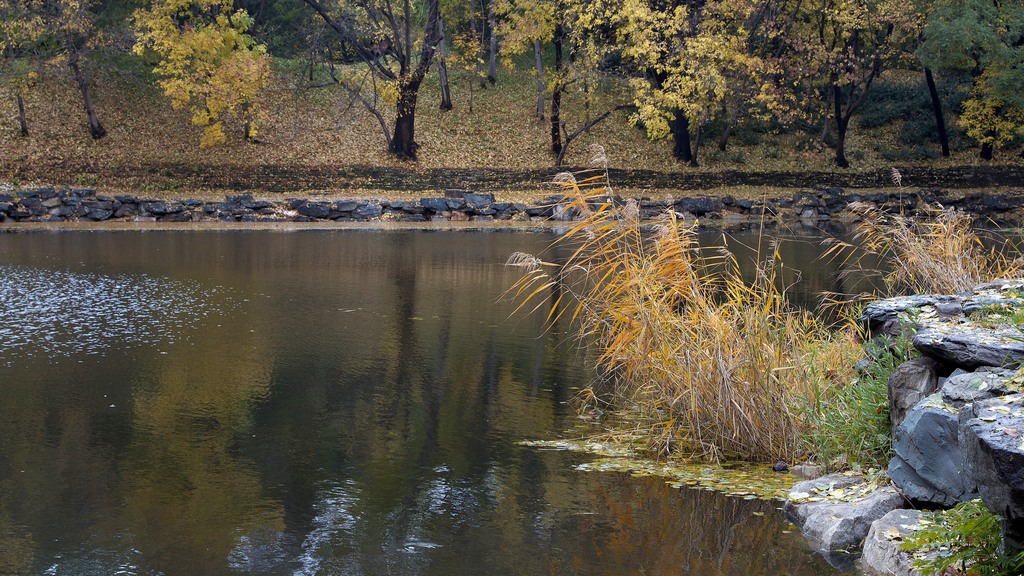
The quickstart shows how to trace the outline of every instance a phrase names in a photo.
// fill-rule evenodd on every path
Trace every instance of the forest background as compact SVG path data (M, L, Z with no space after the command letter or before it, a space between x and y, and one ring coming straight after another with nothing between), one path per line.
M983 165L1020 166L1024 116L1024 4L1016 0L596 0L13 0L0 0L0 181L41 181L165 193L242 188L270 192L361 190L364 194L392 186L390 174L480 168L526 174L535 183L555 165L586 166L597 150L616 167L673 173L886 171L896 166L955 170Z

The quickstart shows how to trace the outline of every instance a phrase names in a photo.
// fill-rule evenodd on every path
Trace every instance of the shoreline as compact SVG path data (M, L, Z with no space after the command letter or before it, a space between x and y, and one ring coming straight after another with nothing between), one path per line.
M446 189L441 193L424 192L425 196L335 198L305 195L285 198L247 194L200 198L181 195L171 199L145 195L108 195L92 187L44 186L14 190L0 191L0 231L80 229L178 229L291 229L286 223L297 229L364 229L417 228L430 230L451 229L543 228L565 226L586 217L586 207L575 204L579 191L506 201L493 193L467 189ZM1024 223L1024 192L1013 190L1000 193L939 189L890 188L875 191L819 187L774 196L781 190L767 190L759 197L691 195L654 199L645 194L600 196L589 202L593 211L605 202L621 208L633 202L635 217L645 224L656 224L672 216L711 229L748 229L754 227L794 226L807 229L846 227L872 213L926 217L938 208L953 208L996 225L1015 226Z

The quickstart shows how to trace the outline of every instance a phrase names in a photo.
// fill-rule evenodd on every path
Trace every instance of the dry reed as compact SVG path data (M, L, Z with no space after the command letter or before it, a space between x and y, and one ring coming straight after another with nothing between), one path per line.
M605 174L588 177L558 179L566 195L566 208L577 211L581 218L558 242L572 245L571 255L562 263L546 263L525 255L514 255L510 263L527 266L528 270L512 290L522 301L521 308L536 308L550 290L575 297L576 306L552 305L553 315L567 310L579 324L582 335L597 342L602 367L615 376L617 394L635 408L654 449L710 459L791 460L800 450L805 411L836 382L843 380L842 367L851 365L859 348L847 331L834 332L811 315L791 308L776 275L781 265L777 249L760 257L753 282L744 282L737 260L724 244L713 250L699 246L694 224L682 223L671 210L651 231L641 228L635 201L619 205L610 200Z
M968 292L981 283L1000 277L1017 276L1024 265L1017 249L1006 240L985 234L975 227L971 217L964 212L952 209L933 209L923 218L886 214L877 210L866 211L852 244L836 240L828 252L843 260L843 267L860 276L870 275L882 278L887 296L915 293L955 294ZM883 263L883 269L862 265L867 259Z

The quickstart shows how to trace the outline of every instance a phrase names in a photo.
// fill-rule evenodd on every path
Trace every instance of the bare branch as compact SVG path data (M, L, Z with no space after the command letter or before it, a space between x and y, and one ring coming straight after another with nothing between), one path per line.
M335 20L317 0L304 0L304 2L320 15L324 22L330 26L340 37L346 41L359 56L362 60L372 67L382 76L391 80L395 80L397 76L365 47L352 31Z

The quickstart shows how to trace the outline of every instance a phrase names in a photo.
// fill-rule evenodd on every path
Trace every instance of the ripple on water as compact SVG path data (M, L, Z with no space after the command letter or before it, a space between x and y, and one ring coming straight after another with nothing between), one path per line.
M181 337L183 330L233 301L221 288L207 288L197 282L175 280L143 274L96 274L44 269L17 265L0 265L0 302L3 312L0 327L0 365L10 366L14 358L39 355L53 357L83 354L102 354L113 345L121 346L173 341Z

